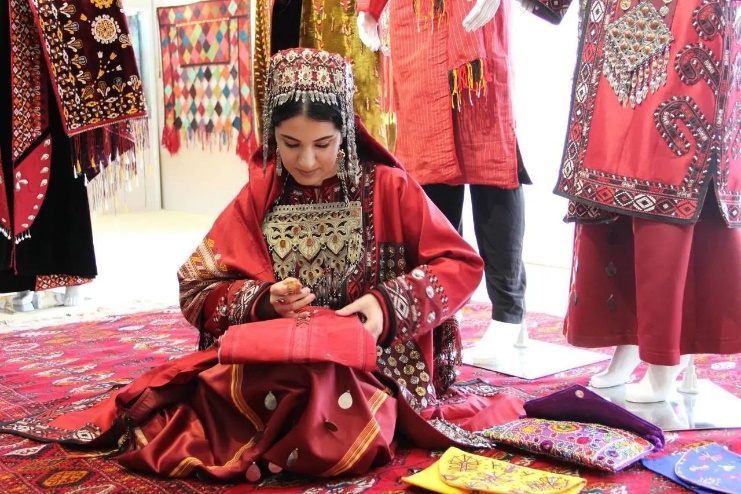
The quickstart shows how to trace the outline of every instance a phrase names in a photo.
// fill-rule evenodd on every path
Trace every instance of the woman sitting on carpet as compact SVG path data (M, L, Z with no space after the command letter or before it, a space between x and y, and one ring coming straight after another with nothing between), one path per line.
M508 395L443 398L460 357L460 333L454 315L466 302L481 280L483 263L391 155L370 136L354 116L352 102L354 84L350 64L337 55L305 48L276 53L270 64L263 123L263 154L252 159L249 182L218 218L208 234L179 272L182 314L201 331L200 351L155 368L108 400L91 408L48 421L43 432L29 434L45 440L119 446L119 462L129 468L178 478L196 472L221 479L245 478L254 481L269 473L285 470L301 474L327 476L362 473L393 458L395 437L401 433L420 447L445 447L453 444L487 446L457 426L480 429L516 419L522 412L521 399ZM324 362L298 363L289 357L305 342L298 323L294 339L283 343L265 330L265 321L291 326L298 320L319 314L331 322L331 329L357 326L359 334L336 332L335 348L354 348L368 338L373 372L334 362L330 354ZM237 347L227 353L252 351L254 362L224 365L224 341L233 335L253 338L249 348ZM25 423L25 435L38 428ZM265 342L265 353L252 347Z

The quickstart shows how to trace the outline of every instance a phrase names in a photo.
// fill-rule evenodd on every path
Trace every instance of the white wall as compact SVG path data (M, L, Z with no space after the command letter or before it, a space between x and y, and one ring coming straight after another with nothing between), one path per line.
M565 19L556 27L521 9L516 0L512 0L516 5L513 25L512 44L515 80L513 97L518 136L524 161L534 183L526 188L526 230L524 259L527 263L570 268L574 225L568 225L563 222L568 202L552 193L557 181L565 139L577 45L577 2L573 1Z

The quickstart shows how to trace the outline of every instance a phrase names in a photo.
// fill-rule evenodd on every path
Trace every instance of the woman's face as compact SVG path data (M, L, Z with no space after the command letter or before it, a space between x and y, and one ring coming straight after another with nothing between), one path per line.
M332 122L325 122L312 120L303 115L298 115L284 121L275 128L275 137L278 149L283 165L287 171L299 184L307 186L316 186L337 174L337 158L342 139L340 132Z

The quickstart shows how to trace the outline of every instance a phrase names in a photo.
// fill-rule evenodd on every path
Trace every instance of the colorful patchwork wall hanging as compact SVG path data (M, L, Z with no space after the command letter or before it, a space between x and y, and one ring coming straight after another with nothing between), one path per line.
M164 124L162 144L172 155L178 151L182 140L207 146L217 145L221 149L230 149L236 141L236 152L244 161L248 160L256 145L253 116L253 97L251 87L252 62L250 24L250 2L245 0L210 0L179 6L158 8L158 16L162 49L162 66L164 90Z

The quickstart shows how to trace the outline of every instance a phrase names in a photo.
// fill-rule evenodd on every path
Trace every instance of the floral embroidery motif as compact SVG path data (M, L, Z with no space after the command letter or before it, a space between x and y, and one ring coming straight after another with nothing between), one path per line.
M88 2L68 2L60 0L30 0L30 4L38 17L39 30L52 74L51 79L59 96L65 130L68 135L74 135L102 125L124 120L146 116L146 106L140 77L130 39L125 25L120 24L116 19L121 17L120 7L105 0L100 0L94 5Z
M109 44L116 41L121 30L117 22L108 15L100 15L94 19L91 25L92 33L96 41L105 44Z

